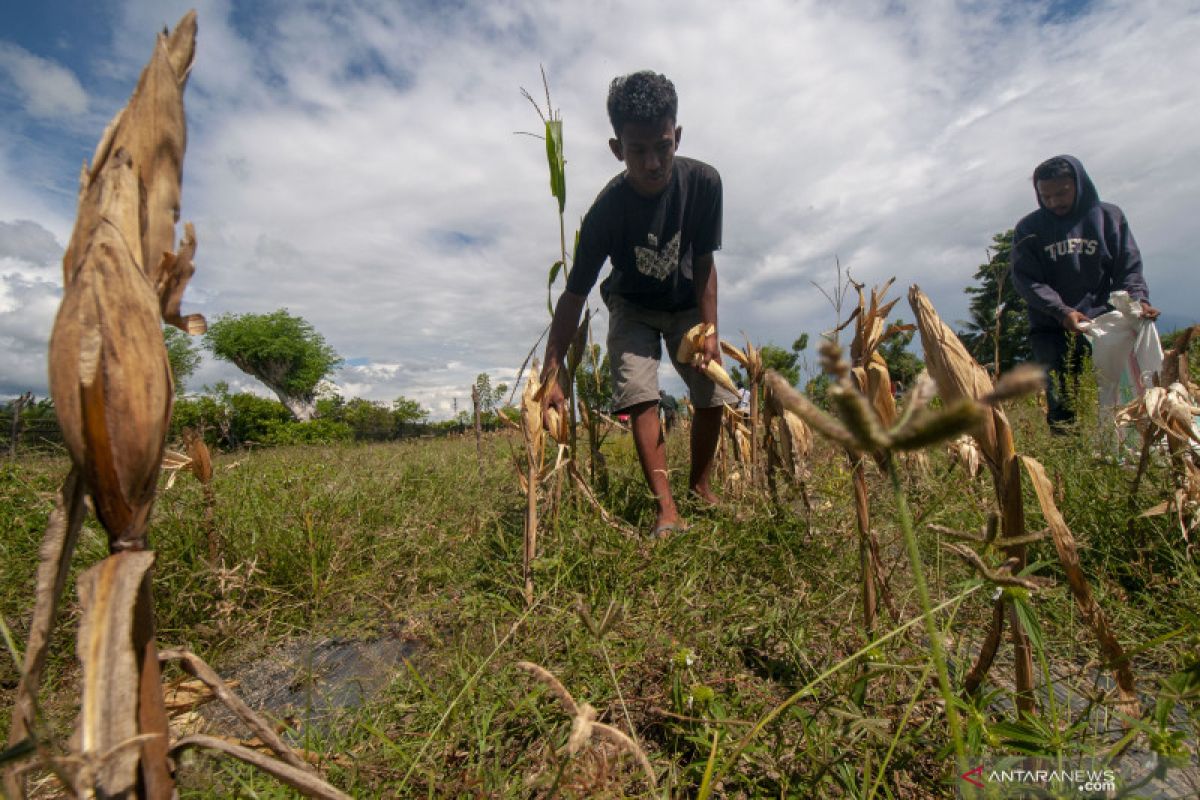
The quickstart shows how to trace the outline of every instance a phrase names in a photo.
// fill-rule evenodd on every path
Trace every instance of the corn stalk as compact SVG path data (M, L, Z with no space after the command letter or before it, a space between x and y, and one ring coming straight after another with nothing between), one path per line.
M973 359L954 332L942 322L928 299L915 284L909 291L909 301L917 319L927 367L944 401L950 403L967 399L978 401L992 396L995 387L985 370ZM1009 422L1001 409L993 404L970 432L977 442L993 478L1004 539L1018 540L1026 534L1021 489L1021 471ZM996 600L992 623L979 656L965 679L965 690L971 694L978 689L991 665L1000 641L1000 629L1004 619L1008 617L1014 653L1018 708L1023 712L1036 711L1033 693L1033 664L1030 644L1011 601L1005 594ZM1026 566L1026 545L1014 544L1003 549L1006 559L1017 559L1013 573L1019 573Z
M857 294L857 306L840 330L851 322L855 322L855 330L850 349L850 375L860 393L865 396L884 427L893 425L897 418L897 410L891 391L891 380L887 364L878 351L881 344L894 335L911 330L912 326L896 325L886 326L886 318L899 299L884 303L883 298L894 281L893 277L883 285L872 290L869 305L863 292L864 284L849 280ZM878 597L882 597L895 621L899 621L898 611L890 597L884 580L879 541L872 527L866 473L866 460L862 455L847 451L850 462L856 524L859 536L864 630L870 635L876 625ZM883 461L874 454L877 461Z
M526 603L531 606L534 600L534 586L532 568L536 555L539 519L538 504L542 484L555 470L545 463L547 424L555 437L565 440L567 434L566 423L553 408L546 409L544 418L542 402L546 390L557 378L556 371L547 376L544 384L539 378L540 370L535 360L521 397L520 427L524 443L524 464L518 463L518 475L520 486L526 497L523 545L523 590Z
M131 98L106 129L90 163L81 172L77 220L64 256L64 293L50 342L50 383L61 430L74 466L62 493L71 508L85 485L114 554L145 551L148 517L153 503L174 392L160 326L164 320L191 333L204 332L203 317L180 315L179 304L194 267L195 236L189 224L177 252L172 252L186 134L182 97L195 50L196 14L188 13L172 33L161 36ZM89 642L112 641L122 654L79 651L85 674L84 707L81 717L82 764L74 783L81 791L124 797L134 784L145 797L168 797L174 789L166 758L167 732L159 685L149 578L127 564L152 562L139 556L103 568L131 596L111 608L102 602L109 594L89 595L83 611ZM69 565L80 517L70 510L65 531L53 516L43 548L34 618L43 629L31 630L31 644L49 637L62 587L57 578ZM128 705L121 713L95 714L95 682L98 669L108 696ZM40 682L39 643L22 668L26 690L35 692ZM19 739L28 731L28 698L19 698L9 737ZM9 773L4 788L13 797L24 797L24 787ZM131 624L128 636L109 637L108 626ZM117 660L132 668L109 674Z

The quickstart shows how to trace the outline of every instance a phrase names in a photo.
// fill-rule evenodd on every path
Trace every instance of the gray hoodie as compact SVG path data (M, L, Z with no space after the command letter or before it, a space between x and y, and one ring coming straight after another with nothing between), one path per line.
M1015 227L1012 255L1012 276L1014 288L1028 302L1031 331L1061 330L1067 311L1078 310L1092 318L1110 309L1106 302L1111 291L1126 290L1134 300L1149 302L1149 292L1143 276L1140 252L1121 209L1113 204L1101 202L1095 187L1078 159L1064 154L1063 158L1073 166L1076 177L1076 201L1070 213L1062 218L1043 207L1038 196L1039 209L1021 219Z

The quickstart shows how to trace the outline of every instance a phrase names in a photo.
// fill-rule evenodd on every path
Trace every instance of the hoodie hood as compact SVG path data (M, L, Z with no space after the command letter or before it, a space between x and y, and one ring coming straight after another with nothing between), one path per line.
M1044 213L1057 220L1061 220L1071 226L1089 211L1100 203L1098 193L1093 183L1082 164L1076 157L1064 154L1056 157L1063 159L1071 165L1075 174L1075 202L1068 216L1060 218L1043 205L1036 186L1037 180L1033 179L1035 194L1039 207Z

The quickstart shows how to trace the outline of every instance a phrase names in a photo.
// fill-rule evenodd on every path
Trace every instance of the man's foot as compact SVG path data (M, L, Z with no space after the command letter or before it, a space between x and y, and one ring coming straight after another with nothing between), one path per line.
M687 526L682 520L676 519L677 520L656 523L651 533L651 538L656 539L665 539L675 533L681 533L687 530Z
M721 504L719 499L710 489L699 489L694 487L688 490L688 499L695 507L705 510L714 510L720 507Z

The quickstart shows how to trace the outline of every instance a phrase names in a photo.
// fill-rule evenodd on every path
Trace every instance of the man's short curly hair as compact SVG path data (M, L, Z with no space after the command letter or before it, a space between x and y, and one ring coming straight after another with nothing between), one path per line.
M663 75L646 70L615 78L610 85L607 101L607 112L615 133L619 137L624 124L628 122L651 123L664 118L669 118L674 121L677 117L678 100L674 84Z

